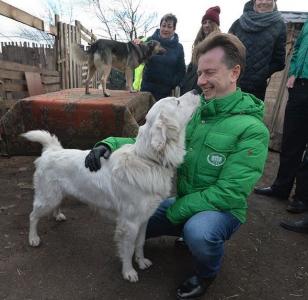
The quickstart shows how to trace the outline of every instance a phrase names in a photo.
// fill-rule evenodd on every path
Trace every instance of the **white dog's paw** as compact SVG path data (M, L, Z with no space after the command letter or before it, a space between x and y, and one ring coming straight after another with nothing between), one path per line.
M33 236L29 236L29 242L30 246L35 247L39 246L40 242L40 237L37 235Z
M62 213L58 213L55 217L56 221L60 221L58 222L62 221L66 221L66 216Z
M128 271L123 271L123 275L124 279L129 281L132 282L137 282L138 280L138 275L136 271L137 270L132 269Z
M149 268L152 264L152 263L149 259L145 258L141 259L142 258L137 258L136 261L140 269L143 270Z

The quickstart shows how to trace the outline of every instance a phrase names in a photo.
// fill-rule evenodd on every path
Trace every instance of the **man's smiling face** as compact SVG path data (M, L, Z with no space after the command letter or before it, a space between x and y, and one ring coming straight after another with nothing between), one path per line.
M225 61L225 55L224 51L221 47L217 47L210 50L204 54L199 57L197 75L198 73L198 81L197 83L202 90L204 95L207 100L215 98L219 98L228 95L236 90L236 82L239 76L240 72L240 66L238 65L232 68L228 67Z

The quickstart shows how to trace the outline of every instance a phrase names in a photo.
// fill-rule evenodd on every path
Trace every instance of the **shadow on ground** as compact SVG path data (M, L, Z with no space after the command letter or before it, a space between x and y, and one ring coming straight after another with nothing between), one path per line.
M68 300L91 300L96 299L117 300L160 300L175 299L174 294L177 285L191 272L189 255L184 249L178 249L173 246L174 238L160 238L146 242L145 253L155 264L148 270L139 272L140 282L131 284L123 280L120 273L120 263L115 254L115 247L113 241L113 224L91 211L87 206L72 200L66 200L63 208L68 220L58 225L52 218L45 218L40 223L39 230L43 243L39 248L33 249L27 245L28 217L31 210L33 193L32 185L33 157L0 158L0 299L11 300L51 300L55 299ZM308 299L308 235L289 232L279 227L280 220L301 217L288 214L285 210L286 203L276 200L252 194L249 199L249 214L248 221L226 245L224 263L221 272L204 299L219 300L233 299L244 300ZM275 176L278 164L278 154L270 153L265 172L259 184L264 185L270 184Z

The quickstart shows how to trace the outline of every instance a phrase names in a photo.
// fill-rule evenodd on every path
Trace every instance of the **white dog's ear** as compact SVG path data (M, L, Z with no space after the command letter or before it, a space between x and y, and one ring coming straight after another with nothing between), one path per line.
M166 145L166 124L165 119L160 113L160 115L156 120L153 125L152 129L152 133L151 146L159 152L163 151Z

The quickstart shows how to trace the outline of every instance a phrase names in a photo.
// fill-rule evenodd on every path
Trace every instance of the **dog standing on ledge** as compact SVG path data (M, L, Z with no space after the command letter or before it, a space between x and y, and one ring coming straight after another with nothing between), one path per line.
M101 80L104 96L108 97L111 95L107 92L106 83L112 68L114 68L125 73L126 83L126 89L133 93L132 82L133 84L133 70L139 65L146 62L152 55L163 53L166 51L160 44L158 41L152 40L148 42L142 42L138 45L131 42L125 43L112 40L100 39L91 45L87 51L82 50L79 45L75 44L72 46L73 58L79 62L88 62L88 72L85 84L85 94L89 94L89 83L95 73L96 70L101 72L102 74Z

